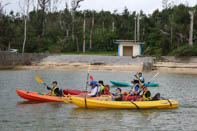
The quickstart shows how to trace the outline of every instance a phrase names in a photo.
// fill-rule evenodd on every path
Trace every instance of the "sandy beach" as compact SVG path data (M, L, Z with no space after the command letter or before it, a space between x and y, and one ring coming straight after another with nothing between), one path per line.
M25 65L6 65L0 66L0 69L27 70L43 70L47 69L56 70L65 70L63 69L72 70L87 70L90 63L91 67L91 70L99 70L118 71L141 71L166 72L170 73L187 74L197 74L197 57L183 58L184 57L179 58L173 57L163 57L164 59L159 61L152 57L140 57L134 58L130 57L108 56L76 55L50 55L38 61L32 61L31 64ZM148 70L144 68L146 67L144 66L148 64Z

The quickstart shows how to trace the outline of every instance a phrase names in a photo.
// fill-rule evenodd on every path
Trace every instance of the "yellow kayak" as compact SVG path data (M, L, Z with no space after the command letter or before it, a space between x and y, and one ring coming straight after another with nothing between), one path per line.
M123 109L162 109L173 108L177 108L177 107L179 103L177 101L169 99L170 100L166 100L150 101L107 101L101 100L89 99L90 98L86 99L87 107L88 108L106 108ZM85 107L85 99L81 97L73 96L70 98L72 99L72 103L80 107L86 108Z

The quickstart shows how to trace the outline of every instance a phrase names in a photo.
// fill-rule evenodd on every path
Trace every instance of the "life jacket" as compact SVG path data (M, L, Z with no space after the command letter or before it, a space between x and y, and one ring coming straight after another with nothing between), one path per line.
M51 95L53 96L57 96L55 92L55 89L58 88L57 86L55 87L53 87L51 91Z
M139 95L139 91L140 87L139 84L138 84L134 85L134 86L130 92L128 93L132 96L138 96ZM135 92L138 91L138 94L134 94L134 92Z
M150 92L150 97L149 95L147 98L146 93L151 91L146 90L148 91L144 91L142 95L143 100L152 100L152 98L151 94Z
M113 96L117 96L120 95L120 98L116 99L113 100L117 101L122 101L123 96L122 96L121 92L120 94L114 93Z
M110 88L104 88L103 93L103 95L109 95L110 94L109 89Z
M91 94L92 92L96 87L97 89L96 94L93 94L95 95L91 97L95 97L100 95L99 92L99 86L97 85L91 88Z
M101 93L104 89L104 86L102 85L100 85L101 89Z

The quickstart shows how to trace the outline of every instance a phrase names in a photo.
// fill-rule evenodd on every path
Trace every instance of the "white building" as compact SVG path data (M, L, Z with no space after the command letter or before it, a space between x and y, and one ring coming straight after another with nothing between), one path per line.
M118 45L118 56L141 56L142 52L142 44L143 46L144 42L136 42L132 40L117 40L113 43Z

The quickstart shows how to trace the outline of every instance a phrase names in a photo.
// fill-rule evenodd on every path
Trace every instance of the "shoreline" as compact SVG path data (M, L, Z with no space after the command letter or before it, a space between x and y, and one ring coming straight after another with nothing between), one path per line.
M127 56L122 57L118 56L109 56L87 55L75 55L41 54L0 54L0 70L65 70L63 69L72 70L87 70L89 63L91 66L91 70L97 70L116 71L120 71L155 72L163 72L181 74L192 74L197 75L197 57L175 57L163 56L162 59L157 59L153 57L135 57L135 58Z
M30 69L37 70L65 70L63 69L70 70L87 70L89 65L89 64L77 63L73 63L71 64L47 64L37 65L21 66L16 66L11 69L14 70L32 70ZM91 67L90 66L91 70L98 70L115 71L142 71L142 65L91 65L90 63Z
M87 70L89 64L79 63L52 63L41 63L43 64L26 65L10 66L6 66L0 67L0 70ZM186 74L197 75L197 63L190 64L186 63L177 63L167 62L163 62L161 63L157 63L153 64L153 69L149 71L144 71L145 72L161 72L179 74ZM143 64L140 64L136 65L91 65L91 70L95 70L114 71L141 71L139 72L143 71L143 66Z

